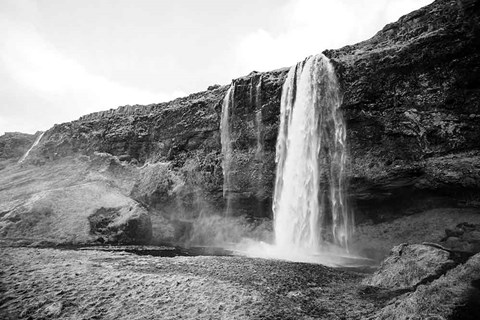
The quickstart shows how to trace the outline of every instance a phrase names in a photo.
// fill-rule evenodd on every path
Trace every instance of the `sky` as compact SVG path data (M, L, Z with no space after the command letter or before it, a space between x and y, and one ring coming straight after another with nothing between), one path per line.
M47 130L55 124L74 120L85 114L129 104L145 104L162 102L203 90L213 84L225 84L252 71L265 71L290 66L310 55L362 41L371 37L385 25L414 10L429 4L431 0L174 0L0 0L0 133L15 131L33 133L39 130Z

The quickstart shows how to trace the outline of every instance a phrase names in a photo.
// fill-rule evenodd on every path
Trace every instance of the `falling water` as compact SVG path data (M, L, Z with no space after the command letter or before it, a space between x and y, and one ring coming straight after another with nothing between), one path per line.
M281 248L313 253L321 252L328 242L347 249L352 227L352 220L347 209L345 193L345 168L347 159L346 140L346 130L340 107L341 101L338 84L332 64L324 55L310 57L294 66L290 70L282 90L280 124L276 154L277 167L273 208L276 245Z
M251 92L250 96L251 98L251 103L255 109L256 140L255 157L255 173L254 171L256 185L255 186L255 194L257 201L257 203L255 215L261 217L265 216L265 207L264 202L267 197L266 183L264 173L265 167L264 136L264 132L262 108L262 80L263 78L261 74L257 79L256 85L254 85L254 79L252 79Z
M38 145L38 144L42 138L45 132L41 132L37 137L34 142L24 155L21 158L18 162L20 164L24 162L33 148Z
M255 92L251 94L252 103L255 107L256 111L255 117L256 127L256 136L257 144L255 154L255 158L260 161L264 160L263 159L264 153L263 135L262 116L262 76L260 76L257 83L255 87L252 84L252 89L255 88Z
M230 217L231 213L231 195L229 194L231 190L231 166L233 154L233 150L232 146L230 124L231 113L234 101L235 85L233 82L225 95L222 106L221 119L220 129L221 133L221 142L223 159L222 163L222 167L224 179L223 188L223 198L227 200L227 205L225 214Z

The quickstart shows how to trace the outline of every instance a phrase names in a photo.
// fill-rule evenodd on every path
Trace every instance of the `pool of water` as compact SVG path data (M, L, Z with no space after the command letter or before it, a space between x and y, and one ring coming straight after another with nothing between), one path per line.
M110 252L125 252L143 256L166 257L189 256L231 256L235 255L233 251L218 247L191 247L187 248L179 247L157 246L136 246L133 245L129 246L103 246L81 247L75 249L80 250L92 250Z

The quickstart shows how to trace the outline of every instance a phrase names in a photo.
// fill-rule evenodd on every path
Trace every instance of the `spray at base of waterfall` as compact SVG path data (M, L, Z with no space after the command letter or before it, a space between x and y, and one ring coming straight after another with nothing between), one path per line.
M373 261L347 251L343 248L332 244L325 244L317 253L310 250L304 250L297 248L287 248L261 241L257 241L252 239L245 238L240 242L230 248L235 254L254 258L275 259L296 262L320 264L331 267L359 267L373 264Z

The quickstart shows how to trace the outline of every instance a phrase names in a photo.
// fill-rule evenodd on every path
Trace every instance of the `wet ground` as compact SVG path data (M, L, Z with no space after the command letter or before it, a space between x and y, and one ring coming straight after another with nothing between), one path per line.
M377 296L373 297L359 285L363 275L359 269L351 270L329 268L322 265L232 256L231 252L217 248L193 248L189 249L162 247L131 247L50 248L0 247L0 319L361 319L379 309L385 301Z

